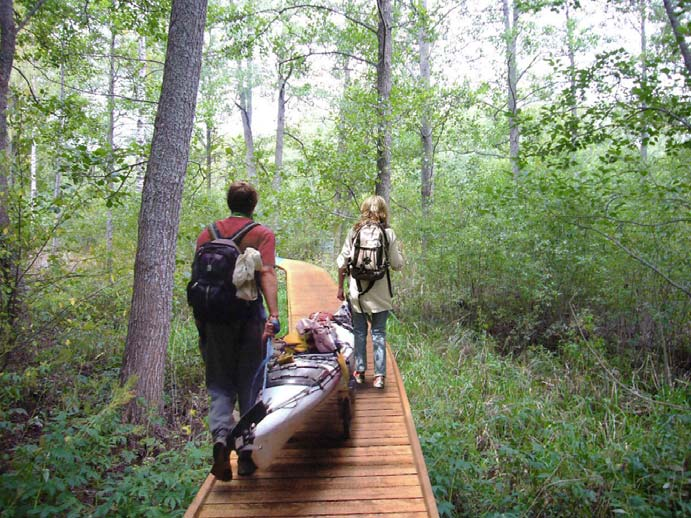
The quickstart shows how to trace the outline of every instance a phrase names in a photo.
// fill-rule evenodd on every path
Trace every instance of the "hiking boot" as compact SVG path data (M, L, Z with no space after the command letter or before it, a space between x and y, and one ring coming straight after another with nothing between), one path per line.
M377 376L376 376L373 383L373 387L379 389L383 389L384 387L384 376L380 375L379 375Z
M213 464L210 472L219 480L224 481L228 481L232 480L232 472L229 459L230 452L226 445L226 443L222 441L218 441L214 443L213 450Z
M251 452L247 451L243 451L238 453L238 475L242 476L246 476L250 475L256 471L257 467L253 461L251 457Z
M365 372L356 371L352 374L357 384L363 384L365 380Z

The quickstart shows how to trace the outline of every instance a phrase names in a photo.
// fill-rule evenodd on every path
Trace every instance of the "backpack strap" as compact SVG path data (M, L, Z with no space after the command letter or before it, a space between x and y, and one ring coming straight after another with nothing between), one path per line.
M211 223L207 228L213 240L219 239L221 237L220 230L219 232L217 225L216 227L216 223Z
M217 226L215 222L208 226L209 232L212 237L212 240L221 239L228 239L233 241L238 245L242 239L251 229L260 225L260 224L256 222L250 221L233 234L227 237L223 236Z
M386 233L386 228L380 225L381 226L384 240L384 250L386 269L386 273L387 281L388 285L389 295L393 298L392 286L390 277L389 256L389 242L388 237Z
M255 222L249 222L229 238L230 239L238 244L250 230L260 225L259 223Z

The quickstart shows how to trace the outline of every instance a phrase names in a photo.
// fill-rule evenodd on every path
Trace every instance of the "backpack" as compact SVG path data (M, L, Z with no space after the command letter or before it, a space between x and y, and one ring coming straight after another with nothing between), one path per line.
M192 307L195 318L205 322L222 323L250 317L252 312L261 302L261 297L254 301L246 301L237 297L235 286L232 281L234 269L238 257L241 253L237 243L253 228L260 224L251 221L230 237L222 237L215 223L208 227L212 240L201 245L194 256L191 279L187 285L187 303Z
M390 295L392 295L389 267L388 252L389 244L385 229L381 224L373 222L366 222L356 231L352 241L352 253L348 263L348 270L351 277L356 280L359 296L367 293L373 286L375 282L386 276ZM362 281L368 281L368 285L363 291L362 286Z

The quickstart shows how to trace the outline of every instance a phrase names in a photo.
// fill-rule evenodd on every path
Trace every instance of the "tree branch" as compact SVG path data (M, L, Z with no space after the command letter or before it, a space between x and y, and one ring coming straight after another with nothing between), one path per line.
M46 0L38 0L31 10L28 12L24 18L17 26L16 32L18 33L20 31L25 27L32 16L39 10Z
M323 10L343 17L347 20L377 35L377 29L347 14L327 6L312 4L295 4L276 11L279 15L291 10L306 8L310 8L319 10Z
M36 96L34 92L31 84L27 77L24 74L18 67L14 66L12 68L23 78L27 85L30 93L34 101L38 106L42 108L41 102L39 100Z
M586 231L591 230L619 248L623 251L630 257L644 266L648 268L662 278L669 284L684 293L687 297L691 298L691 290L675 281L648 260L640 256L632 250L627 247L620 241L614 237L596 228L580 224L577 222L573 222L573 224Z
M328 55L338 55L347 57L367 64L376 67L377 63L355 55L340 51L322 51L324 52L312 51L310 50L308 53L294 56L290 58L280 61L279 64L283 64L287 63L301 59L307 58L311 56Z
M674 7L672 4L672 0L663 0L664 6L677 43L686 68L687 74L691 75L691 53L682 33L676 13L674 11ZM687 81L690 79L687 75Z

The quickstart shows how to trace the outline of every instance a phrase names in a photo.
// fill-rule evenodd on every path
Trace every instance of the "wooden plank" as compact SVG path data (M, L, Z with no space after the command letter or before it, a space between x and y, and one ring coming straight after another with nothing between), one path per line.
M366 476L417 475L417 469L413 464L395 465L314 465L304 464L302 465L290 465L291 469L276 470L272 468L256 471L251 477L236 477L230 482L224 482L216 481L216 485L227 485L231 486L239 480L276 479L313 479L327 477L355 477Z
M279 458L284 459L300 457L327 457L331 459L335 459L343 457L380 456L395 455L407 455L412 454L412 450L409 444L392 446L388 445L381 445L365 447L355 446L346 448L342 447L332 448L313 448L307 447L301 450L293 449L284 449Z
M370 437L363 435L354 439L352 438L345 441L337 440L321 437L316 435L311 437L302 437L298 438L294 437L286 444L285 449L299 449L307 447L337 447L350 448L356 446L364 447L368 446L387 445L391 446L400 445L410 445L407 435L406 433L396 437Z
M352 490L363 487L398 487L419 485L418 478L416 474L405 474L401 475L377 475L338 477L331 477L309 478L309 485L312 490L329 489ZM298 484L308 483L296 477L290 476L283 478L273 478L259 479L252 477L242 477L227 485L217 484L209 492L227 493L241 491L255 491L259 490L266 491L279 489L294 488Z
M192 518L196 516L205 500L207 495L211 490L216 480L214 476L208 475L201 487L199 491L193 500L191 504L185 513L184 518Z
M353 502L347 505L340 501L332 502L319 502L289 503L277 505L273 503L241 503L230 506L226 504L205 505L199 515L203 518L226 517L241 517L264 516L268 517L289 516L344 516L358 514L369 517L372 513L400 513L425 511L425 501L421 498L413 498L409 499L397 498L398 499L368 500L358 502L355 510Z
M414 457L412 453L391 455L386 456L382 455L374 455L367 457L352 457L348 456L336 457L290 457L286 458L280 457L272 463L269 469L276 471L289 470L305 465L311 466L316 469L320 466L353 466L378 465L401 465L414 462Z
M304 482L302 487L298 482L291 487L269 491L260 490L250 490L233 493L233 504L278 503L282 505L293 503L308 503L341 501L341 502L373 500L380 500L406 498L422 498L422 492L419 485L411 485L396 487L394 492L391 487L368 487L363 485L352 491L347 490L312 486L309 482ZM226 503L228 496L227 492L217 491L211 491L204 504Z

